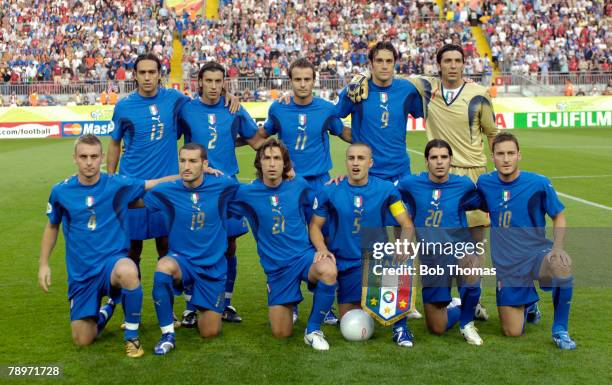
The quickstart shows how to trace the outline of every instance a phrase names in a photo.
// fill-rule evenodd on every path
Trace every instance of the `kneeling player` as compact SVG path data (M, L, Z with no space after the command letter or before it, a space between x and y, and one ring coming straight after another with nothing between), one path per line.
M348 310L360 308L362 293L362 262L360 234L362 228L384 228L385 217L389 211L401 226L403 239L411 239L414 228L401 200L399 193L391 182L369 176L369 171L373 164L371 148L367 145L362 143L356 143L349 146L346 153L346 165L349 177L339 183L325 186L319 192L314 206L315 210L310 225L310 237L318 253L335 258L338 271L338 300L341 318ZM400 347L412 347L413 337L407 326L406 317L394 324L393 339ZM323 226L329 219L329 250L325 242L322 231Z
M300 288L301 281L306 281L314 294L313 305L304 338L305 343L317 350L328 350L329 346L320 328L323 320L333 304L337 272L333 256L315 251L309 241L305 213L306 207L312 205L312 190L304 179L299 177L289 180L288 176L291 166L288 150L282 142L272 139L264 143L257 152L255 162L258 178L248 185L241 185L231 206L232 213L246 216L256 239L261 264L267 276L269 315L273 335L278 338L286 338L292 334L292 307L303 300Z
M91 344L111 317L114 305L109 303L99 310L102 297L120 298L124 307L126 328L124 332L126 353L129 358L141 357L144 353L138 337L142 303L142 291L135 263L127 257L129 246L126 220L129 202L141 197L145 191L161 181L176 178L168 177L152 181L137 180L118 175L112 176L99 172L104 155L100 139L90 134L77 138L73 157L78 169L77 175L68 178L54 186L51 192L47 208L48 221L42 238L38 277L40 286L47 292L51 282L51 273L48 261L58 236L60 223L64 222L63 230L66 243L66 265L68 273L68 288L72 334L75 344L82 346Z
M493 159L497 171L480 176L477 185L491 218L491 249L492 259L497 271L498 288L497 293L497 303L503 333L508 336L519 336L523 334L527 308L537 302L539 298L532 281L538 279L542 289L552 289L554 310L554 317L552 329L552 340L561 349L576 349L576 344L568 335L568 321L573 289L573 281L570 256L563 250L566 221L563 212L564 208L550 182L546 177L537 174L521 171L518 166L521 156L517 139L510 133L501 133L496 136L492 143ZM545 229L545 214L552 218L554 231L554 242L547 239Z
M224 307L225 282L228 267L223 254L227 247L227 205L238 187L238 183L226 176L203 175L208 166L206 150L199 143L188 143L181 148L179 154L179 164L181 180L160 184L145 196L145 203L147 207L163 211L170 218L169 229L169 254L159 260L154 277L153 298L162 336L153 353L160 355L166 354L175 347L175 338L173 318L173 306L174 288L178 291L187 290L191 293L190 303L200 311L198 319L198 329L202 337L210 337L218 335L221 329L221 317Z
M435 139L427 143L424 154L428 172L401 178L397 186L405 201L416 226L417 240L423 242L462 244L474 243L468 230L466 211L478 207L479 199L475 184L467 177L449 174L452 161L452 149L445 140ZM421 265L445 272L441 275L421 275L423 286L422 293L427 326L433 334L441 334L453 327L456 322L460 321L460 331L468 343L481 346L483 342L474 325L474 313L480 297L479 276L457 276L452 267L473 268L479 267L479 257L475 255L443 255L434 251L426 250L419 255ZM460 306L451 305L451 288L453 277L458 280L461 302Z

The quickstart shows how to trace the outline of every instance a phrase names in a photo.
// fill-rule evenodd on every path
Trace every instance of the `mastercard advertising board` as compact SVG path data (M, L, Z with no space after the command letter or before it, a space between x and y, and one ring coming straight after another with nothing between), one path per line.
M78 121L74 122L62 122L62 136L78 136L86 134L93 134L97 136L109 136L114 129L114 125L112 121Z

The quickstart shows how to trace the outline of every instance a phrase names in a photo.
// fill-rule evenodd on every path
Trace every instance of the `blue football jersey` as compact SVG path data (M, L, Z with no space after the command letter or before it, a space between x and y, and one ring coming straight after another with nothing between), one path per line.
M552 246L552 241L546 238L546 223L545 214L553 218L564 210L564 206L559 200L551 183L546 177L533 173L522 171L514 181L507 183L500 180L497 171L481 175L477 183L478 190L482 197L483 203L482 209L489 212L491 220L491 252L494 263L505 272L515 271L522 262L530 257L541 256L547 253Z
M325 186L318 192L313 206L315 215L326 218L326 223L329 223L329 235L328 248L336 257L338 269L342 271L360 265L362 256L361 251L363 245L361 237L364 233L384 228L384 218L390 211L390 206L396 203L401 203L401 196L393 184L375 177L369 177L367 184L362 186L353 186L345 179L337 185L333 184Z
M227 247L227 216L228 206L238 187L238 183L228 176L220 176L206 175L201 185L195 188L185 187L182 180L178 180L159 184L146 194L144 200L147 207L164 212L169 222L169 254L176 254L186 258L196 267L208 267L215 266L224 258L224 254ZM224 270L218 272L220 277L224 274ZM207 269L207 275L215 274Z
M314 96L312 102L307 105L296 105L292 99L290 105L273 102L268 111L268 117L264 124L264 129L268 135L278 134L278 136L288 148L296 174L305 177L310 177L325 174L333 167L330 154L329 133L340 135L343 130L343 122L336 116L334 104Z
M417 241L445 243L450 242L473 242L468 227L466 211L472 210L480 206L480 197L475 185L469 177L450 174L448 179L442 183L436 183L430 180L428 172L423 172L417 175L404 176L398 181L397 186L412 218L416 229ZM420 258L437 257L443 256L438 250L424 248L420 254Z
M257 248L263 270L268 274L288 266L305 255L310 254L314 256L315 251L310 242L305 214L305 209L312 204L314 198L313 193L307 182L302 177L297 177L291 180L285 180L276 188L267 187L261 180L256 180L249 184L241 184L236 194L235 199L230 205L231 212L236 215L246 215L257 243Z
M156 179L170 175L178 174L178 163L177 142L178 136L177 123L178 113L183 104L191 99L176 90L172 89L159 88L157 94L152 97L143 97L138 92L134 92L119 101L115 107L112 119L114 126L112 137L115 141L124 140L124 151L121 157L118 172L123 175L147 180Z
M452 228L456 229L468 227L466 212L480 207L480 197L474 184L469 177L450 174L448 180L442 183L436 183L430 180L427 171L422 173L405 176L398 181L397 186L412 218L414 225L418 228L431 227Z
M244 108L240 107L239 111L233 115L225 105L225 98L221 97L218 103L211 105L204 104L199 97L184 105L179 114L179 132L184 135L185 143L193 142L201 144L207 149L210 166L221 171L226 175L231 176L238 173L239 169L235 153L235 141L238 135L248 140L257 133L258 128L256 123Z
M410 160L406 148L407 120L409 114L416 118L423 117L422 101L415 87L407 80L395 78L389 87L378 87L369 79L369 97L364 101L354 104L348 99L346 86L342 91L336 109L338 114L342 119L351 113L352 141L366 143L372 148L374 164L369 174L385 179L410 172Z
M80 184L77 176L72 176L57 184L52 188L47 207L47 216L51 224L62 224L63 232L66 246L66 263L69 282L81 282L101 274L107 259L112 257L126 256L130 245L127 224L128 203L141 197L144 193L144 181L134 179L119 175L110 176L102 172L99 182L90 186Z

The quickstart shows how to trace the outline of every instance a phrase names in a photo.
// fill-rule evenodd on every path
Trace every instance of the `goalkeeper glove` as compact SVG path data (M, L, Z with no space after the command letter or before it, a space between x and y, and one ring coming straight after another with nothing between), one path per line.
M354 103L358 103L368 98L368 80L372 77L369 71L364 72L366 73L361 73L354 76L348 85L347 91L347 95L350 100Z

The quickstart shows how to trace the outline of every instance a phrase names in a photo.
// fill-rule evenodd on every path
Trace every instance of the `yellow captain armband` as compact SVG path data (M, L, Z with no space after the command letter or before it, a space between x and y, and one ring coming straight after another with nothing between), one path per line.
M401 214L405 212L406 212L405 206L404 205L402 201L396 201L396 202L390 205L389 208L393 216L396 217Z

